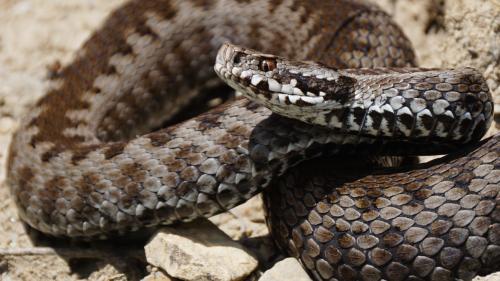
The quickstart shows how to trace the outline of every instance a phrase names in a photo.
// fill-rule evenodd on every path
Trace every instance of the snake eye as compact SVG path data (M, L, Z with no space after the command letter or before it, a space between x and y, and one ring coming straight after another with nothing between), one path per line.
M243 54L238 52L233 58L233 63L235 64L239 64L241 62L241 58L243 55Z
M260 63L259 68L260 70L265 72L272 71L275 69L276 69L276 61L271 59L265 59Z

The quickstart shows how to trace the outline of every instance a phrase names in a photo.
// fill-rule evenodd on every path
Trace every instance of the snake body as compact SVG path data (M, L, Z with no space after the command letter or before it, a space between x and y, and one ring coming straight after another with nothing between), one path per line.
M492 107L491 97L483 78L475 70L428 70L411 68L415 63L410 43L388 16L376 7L363 1L233 0L142 0L132 0L116 10L82 47L71 63L56 74L50 88L27 115L12 140L8 163L7 180L19 209L19 216L32 227L50 235L91 238L138 230L142 228L211 216L243 202L265 188L271 228L279 244L301 260L314 277L320 280L380 280L455 278L469 279L476 274L498 270L499 242L500 238L498 136L479 144L475 152L456 156L453 161L437 167L377 176L356 176L336 182L328 180L329 172L304 174L293 165L325 153L356 153L395 155L401 153L441 153L460 146L473 147L491 123ZM256 100L237 99L179 124L150 132L173 117L191 101L222 83L216 74L230 85ZM404 243L385 243L387 235L402 237ZM261 104L277 112L304 122L278 116ZM339 189L323 194L338 183ZM279 55L266 55L247 48ZM245 47L223 44L228 41Z

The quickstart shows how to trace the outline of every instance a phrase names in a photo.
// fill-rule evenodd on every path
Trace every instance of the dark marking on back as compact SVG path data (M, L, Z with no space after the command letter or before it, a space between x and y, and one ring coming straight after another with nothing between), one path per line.
M89 146L84 146L76 148L73 152L73 156L72 156L71 160L74 165L78 164L78 162L86 158L87 155L91 152L96 150L101 147L103 146L101 145L87 145Z
M273 0L269 1L269 12L272 13L276 10L275 9L283 3L283 0Z
M32 121L30 126L36 126L40 131L29 141L33 147L40 142L50 142L55 144L55 148L49 152L42 158L46 161L63 151L76 148L85 139L65 136L63 132L65 128L75 127L79 124L66 117L66 113L71 110L85 109L89 107L87 102L80 99L85 92L95 92L93 84L97 76L116 71L109 64L109 58L117 53L128 54L132 52L132 48L126 43L127 32L139 26L145 26L147 12L152 12L159 15L168 20L175 15L176 11L169 0L146 0L140 1L136 0L129 2L114 12L103 24L103 28L96 32L82 47L82 56L78 57L69 65L59 72L63 83L60 87L49 91L37 104L42 110L39 116Z
M200 8L207 9L213 6L214 3L215 5L215 1L209 0L189 0L194 6Z
M24 207L19 210L23 212L25 208L29 206L31 198L35 191L32 180L34 176L33 172L30 168L25 166L17 170L18 176L19 174L18 180L19 178L18 185L19 187L18 192L18 196L14 196L14 197L18 204Z
M107 160L113 158L113 157L122 153L127 143L125 142L116 142L106 146L106 148L104 151L105 159Z
M150 139L150 142L152 146L158 147L162 146L172 139L168 133L166 131L162 130L160 131L151 133L145 136L146 137Z
M48 181L44 183L43 193L46 198L56 201L61 195L60 194L64 187L66 179L63 177L59 176L55 176L55 177Z
M252 0L233 0L236 1L238 3L248 4L252 2Z

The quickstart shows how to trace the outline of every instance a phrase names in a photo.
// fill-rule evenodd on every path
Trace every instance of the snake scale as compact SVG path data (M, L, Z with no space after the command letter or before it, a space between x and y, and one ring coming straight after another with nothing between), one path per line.
M473 69L441 70L416 68L412 46L388 15L375 6L358 0L315 1L285 0L130 0L112 13L76 54L73 61L53 76L50 87L23 120L12 141L8 163L7 180L22 219L32 227L53 236L92 238L210 216L229 209L265 189L268 223L278 246L299 259L313 278L321 280L465 280L500 269L500 185L500 135L478 142L492 121L492 98L483 78ZM157 130L191 102L221 85L221 79L255 101L239 98L186 121ZM419 153L446 153L455 148L461 148L442 160L404 170L375 168L370 162L373 155L411 155ZM326 153L326 158L299 163ZM283 116L273 114L266 106Z

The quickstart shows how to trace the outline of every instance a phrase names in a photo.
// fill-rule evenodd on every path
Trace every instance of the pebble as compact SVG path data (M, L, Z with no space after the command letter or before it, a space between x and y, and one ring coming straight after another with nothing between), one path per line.
M277 263L270 269L265 272L258 281L286 281L290 280L299 281L311 281L311 279L308 275L304 270L298 260L294 258L287 258Z
M187 224L183 224L182 227L166 227L159 230L145 247L146 257L149 264L161 268L170 276L184 280L215 281L225 281L242 280L253 272L258 267L258 262L244 247L233 240L208 220L204 219L200 219Z

